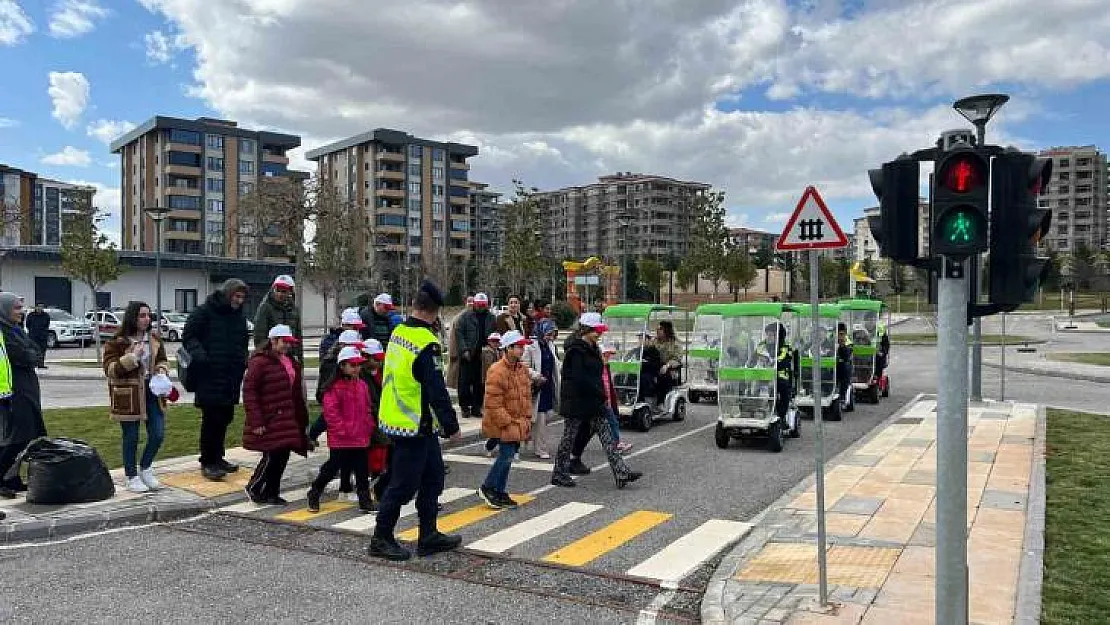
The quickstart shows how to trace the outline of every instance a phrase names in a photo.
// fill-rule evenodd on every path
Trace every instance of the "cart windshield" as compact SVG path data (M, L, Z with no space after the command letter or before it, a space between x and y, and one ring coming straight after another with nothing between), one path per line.
M716 384L721 345L722 327L722 317L718 314L700 314L695 318L688 348L688 379L692 385L704 384Z
M776 390L775 385L779 344L779 318L767 316L739 316L722 318L722 341L719 372L719 400L722 413L733 416L751 417L755 413L766 413L773 410Z

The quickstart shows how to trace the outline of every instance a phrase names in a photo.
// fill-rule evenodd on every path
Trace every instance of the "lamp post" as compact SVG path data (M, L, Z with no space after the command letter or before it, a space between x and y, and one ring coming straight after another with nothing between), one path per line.
M161 299L162 295L161 270L162 228L162 223L170 211L168 207L161 206L146 207L144 210L155 224L156 235L155 250L156 296L155 301L157 326L160 330L162 319L162 306Z
M621 212L618 216L618 221L620 228L620 261L621 265L620 269L621 281L621 302L627 302L627 251L626 242L628 229L631 223L631 215L627 212Z

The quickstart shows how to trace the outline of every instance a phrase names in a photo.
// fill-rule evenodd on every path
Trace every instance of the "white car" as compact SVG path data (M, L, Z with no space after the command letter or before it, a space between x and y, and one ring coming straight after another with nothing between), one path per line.
M46 346L52 350L60 345L71 344L84 345L94 341L93 324L82 320L61 309L53 308L46 308L45 311L50 317L49 333Z
M98 327L101 340L110 339L114 337L122 323L124 311L119 309L111 310L90 311L85 313L85 320L91 324L95 324Z
M163 316L161 327L162 336L169 342L176 342L182 339L186 322L188 318L188 314L177 312L165 312Z

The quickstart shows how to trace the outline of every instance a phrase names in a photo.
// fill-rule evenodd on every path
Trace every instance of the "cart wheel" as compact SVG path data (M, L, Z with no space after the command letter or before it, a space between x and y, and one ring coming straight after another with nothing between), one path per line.
M769 426L767 431L768 441L768 449L772 452L778 453L782 451L784 447L784 442L783 425L781 420L777 420Z
M795 416L795 420L794 428L790 430L788 436L792 438L796 439L801 437L801 421L800 416L796 412Z
M689 401L692 403L699 403L700 397L699 393L696 391L690 391L688 394Z
M872 386L868 390L868 399L870 403L874 404L878 404L880 399L880 390L877 384Z
M634 420L636 427L642 432L647 432L652 428L653 424L652 412L650 407L639 409Z
M729 434L720 423L717 423L715 431L715 442L718 448L725 449L729 446L730 438L731 438Z
M672 419L677 422L685 420L687 408L685 399L679 398L676 401L674 410L672 415Z
M842 421L841 403L839 399L832 401L827 411L823 411L822 418L828 421ZM827 417L823 416L827 413Z
M856 392L850 388L848 392L848 402L844 404L842 410L845 412L853 412L855 409L855 398Z

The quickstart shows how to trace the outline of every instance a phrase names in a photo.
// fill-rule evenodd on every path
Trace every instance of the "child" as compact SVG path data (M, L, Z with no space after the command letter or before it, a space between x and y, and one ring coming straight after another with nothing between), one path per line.
M619 403L609 366L609 360L617 351L615 347L608 345L602 348L603 363L603 383L606 393L606 415L612 434L615 448L618 453L624 454L631 450L632 444L620 440L619 421L617 416L619 408Z
M482 370L482 375L483 385L487 376L489 368L495 362L501 358L500 345L501 333L493 332L487 338L487 345L481 350ZM492 457L494 449L496 449L498 442L496 438L490 438L486 440L485 446L487 457Z
M346 329L339 335L325 355L320 359L316 398L317 402L322 404L324 391L331 382L339 376L338 355L343 348L349 346L359 348L363 346L362 339L357 329ZM309 450L314 451L318 445L318 438L327 428L326 420L322 412L312 424L308 432ZM339 492L348 495L353 492L351 481L351 475L349 471L341 471L340 476L340 483Z
M366 383L360 376L362 363L366 361L358 347L348 346L339 351L338 357L339 375L323 389L323 411L329 432L329 458L320 469L319 474L307 494L308 509L312 512L320 511L320 497L326 485L343 469L354 474L359 510L364 513L374 512L374 508L369 493L368 462L368 449L374 428L369 391Z

